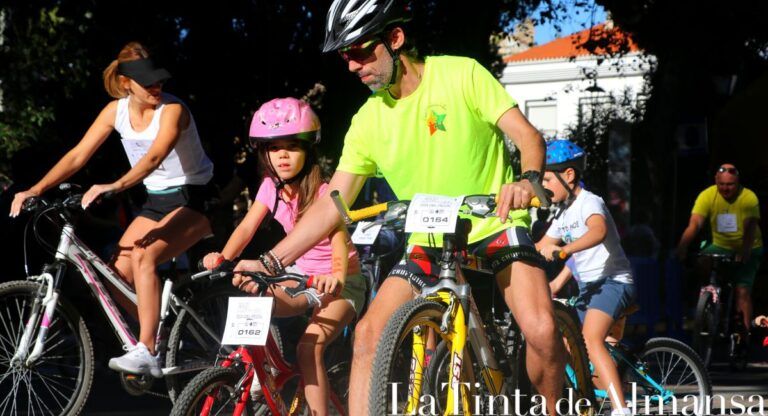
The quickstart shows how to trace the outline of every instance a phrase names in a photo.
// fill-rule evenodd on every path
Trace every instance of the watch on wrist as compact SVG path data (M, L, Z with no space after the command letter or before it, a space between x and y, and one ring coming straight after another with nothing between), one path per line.
M541 173L539 171L531 170L530 170L523 172L520 178L525 179L532 183L541 183L542 181Z

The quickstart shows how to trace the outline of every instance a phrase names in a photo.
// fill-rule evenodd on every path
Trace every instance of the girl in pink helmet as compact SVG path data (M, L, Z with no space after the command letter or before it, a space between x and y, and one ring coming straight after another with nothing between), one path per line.
M257 150L265 175L252 205L244 219L233 232L221 253L209 253L204 259L205 268L212 269L225 260L232 260L238 257L256 233L260 225L268 215L273 215L287 234L316 198L327 191L327 184L322 176L315 147L320 139L320 121L308 104L295 98L278 98L263 104L253 116L249 134L252 146ZM329 385L323 361L325 348L360 311L364 303L366 286L360 271L357 253L344 226L340 226L289 267L300 273L314 276L317 295L292 299L281 291L275 291L275 316L281 317L302 314L310 305L314 305L312 319L297 347L297 360L304 377L306 400L313 414L324 415L328 412ZM276 274L284 270L283 265L268 251L259 258L267 269ZM255 285L250 282L241 288L246 291L255 291Z

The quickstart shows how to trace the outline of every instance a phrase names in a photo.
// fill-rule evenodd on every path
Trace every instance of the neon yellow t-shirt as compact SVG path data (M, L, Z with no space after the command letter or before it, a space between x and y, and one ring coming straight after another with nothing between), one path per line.
M509 154L504 145L503 134L495 125L503 113L517 105L497 80L483 67L473 59L460 57L441 56L426 58L421 84L413 93L400 99L394 99L385 91L373 94L353 118L345 140L344 147L337 170L372 177L379 169L399 199L411 199L415 193L421 193L451 196L498 193L502 184L511 182L513 177ZM473 243L511 226L530 226L530 219L526 210L512 212L513 221L502 224L498 218L474 219L468 242ZM410 244L428 245L426 235L413 235Z
M726 201L718 191L715 184L700 193L695 202L691 213L701 215L709 220L713 238L713 244L728 249L736 251L741 249L743 240L743 224L745 219L750 218L760 219L760 215L758 199L754 192L746 188L742 188L741 192L733 203ZM762 247L763 243L759 226L755 230L754 248Z

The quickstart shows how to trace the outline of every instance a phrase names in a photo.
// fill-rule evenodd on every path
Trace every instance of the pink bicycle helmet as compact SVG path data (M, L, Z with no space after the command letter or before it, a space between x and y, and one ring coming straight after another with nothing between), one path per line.
M255 147L258 143L276 139L299 139L314 144L320 142L320 123L319 119L308 103L295 98L288 97L273 99L263 104L254 114L250 125L249 134L251 145Z

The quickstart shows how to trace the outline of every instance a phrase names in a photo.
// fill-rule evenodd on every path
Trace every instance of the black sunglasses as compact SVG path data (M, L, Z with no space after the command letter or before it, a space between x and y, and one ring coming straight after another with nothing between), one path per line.
M726 172L737 176L739 175L739 171L734 167L726 167L722 166L718 168L717 172L720 173L724 173Z
M370 40L351 45L338 50L339 55L347 62L351 61L360 62L366 61L373 53L375 48L381 40L379 39L370 39Z

